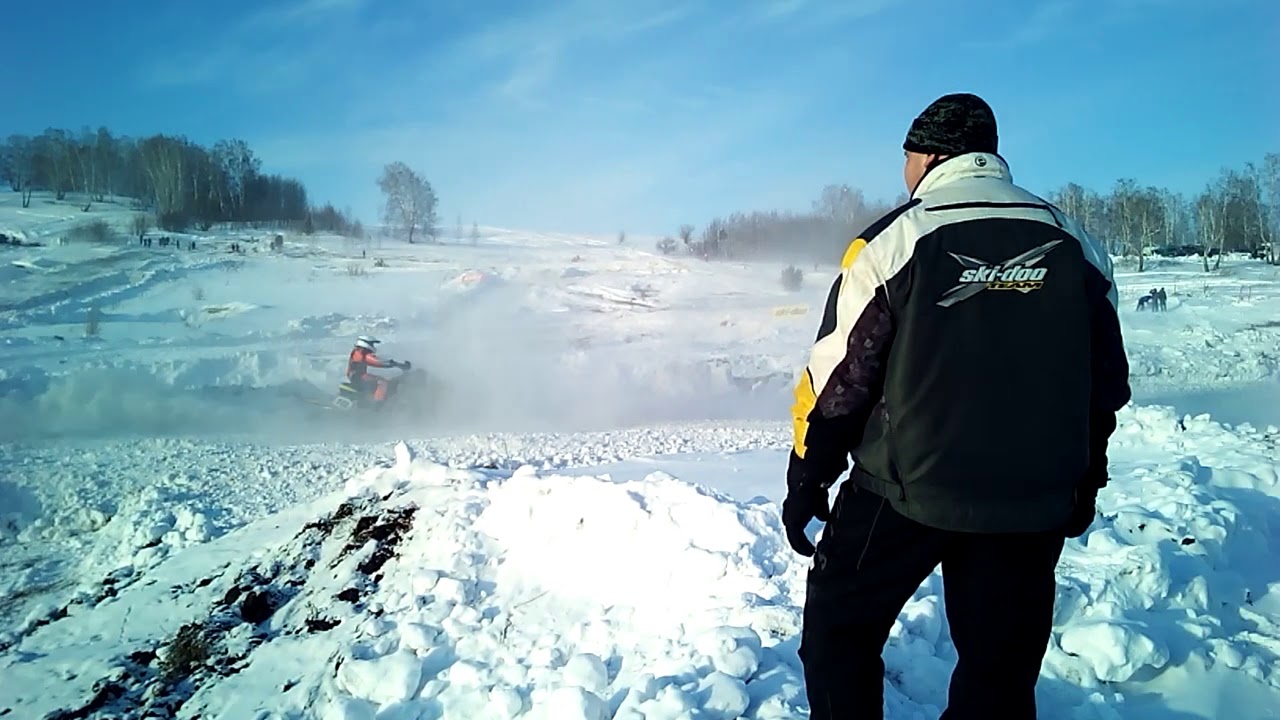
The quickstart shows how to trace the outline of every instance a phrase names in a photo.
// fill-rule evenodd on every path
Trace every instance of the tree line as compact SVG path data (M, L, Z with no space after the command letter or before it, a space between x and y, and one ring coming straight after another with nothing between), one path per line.
M1082 223L1115 256L1135 259L1139 271L1145 270L1145 259L1155 251L1163 255L1200 255L1205 271L1219 267L1224 253L1244 253L1280 265L1280 250L1276 242L1280 234L1280 153L1266 153L1260 163L1246 162L1243 168L1225 167L1196 194L1186 195L1126 178L1118 179L1107 193L1099 193L1071 182L1048 196L1059 208Z
M841 257L851 239L876 219L906 200L905 194L892 202L867 199L861 190L850 186L833 184L825 187L808 212L782 211L739 212L713 219L700 229L691 224L681 225L675 237L665 237L657 242L658 251L670 255L682 252L707 260L779 260L789 262L827 262Z
M260 160L244 140L222 140L207 148L181 136L159 134L140 138L116 135L104 126L95 131L85 127L79 134L53 127L36 136L12 135L0 145L0 180L22 195L22 207L29 207L35 191L48 192L61 201L73 193L84 199L82 209L87 212L93 204L132 198L136 209L154 212L157 226L175 233L193 226L206 231L218 224L236 223L295 229L306 232L325 231L360 237L364 230L349 211L339 211L331 205L312 206L303 183L293 178L262 172Z
M1259 163L1246 163L1243 168L1225 168L1198 193L1190 196L1123 177L1108 192L1098 192L1071 182L1046 197L1100 240L1112 255L1135 259L1139 272L1145 269L1146 258L1155 252L1165 255L1200 255L1205 271L1219 267L1224 253L1242 252L1280 265L1280 153L1267 153ZM844 184L826 186L807 212L749 212L714 218L701 228L683 224L676 235L659 239L657 249L665 254L686 253L703 259L832 262L841 258L849 242L879 217L908 200L904 193L891 203L867 199L861 190Z

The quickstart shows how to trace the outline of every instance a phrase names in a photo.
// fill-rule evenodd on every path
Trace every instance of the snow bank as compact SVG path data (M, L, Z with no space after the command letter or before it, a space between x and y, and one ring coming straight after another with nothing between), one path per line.
M425 463L403 445L396 465L355 476L343 494L317 504L327 512L272 518L212 541L196 552L180 549L148 572L149 582L128 584L109 599L86 598L19 628L0 664L13 680L0 689L0 705L42 714L60 709L141 714L162 704L181 705L183 713L224 717L311 711L327 717L493 717L566 718L795 717L801 684L776 638L795 634L796 613L785 587L796 587L804 570L781 549L776 509L733 503L666 478L631 487L596 478L538 477L527 469L508 478ZM712 595L688 589L674 598L651 591L603 598L551 569L589 559L583 548L568 556L527 553L511 544L556 531L554 503L582 490L607 504L594 510L602 519L639 518L628 506L639 492L652 519L647 537L670 539L656 551L675 571L666 577L660 563L650 563L642 578L649 583L695 578ZM624 526L582 528L579 538L622 563L640 557ZM516 515L520 503L539 495L538 484L550 491L533 520L496 538L485 531ZM708 512L713 520L698 536L704 558L677 542L683 531L696 529ZM712 555L723 568L716 583L705 571ZM120 688L111 699L95 696L94 685ZM191 682L166 685L176 666ZM679 611L681 622L658 622L661 612ZM150 528L132 540L176 532ZM51 671L64 679L52 687L43 682Z
M1167 389L1216 388L1274 379L1280 375L1280 353L1277 349L1280 333L1274 328L1243 328L1230 332L1203 326L1190 325L1160 335L1159 342L1147 344L1141 334L1126 338L1132 383L1139 390Z
M104 538L88 561L114 579L107 593L81 593L67 605L40 608L10 632L0 666L15 681L0 688L0 705L43 713L92 705L94 682L118 683L121 695L93 713L140 711L162 700L181 703L184 713L224 717L314 712L323 717L554 718L801 718L806 711L796 650L806 565L784 545L777 505L761 500L742 502L655 470L628 482L521 466L510 471L453 469L426 460L438 450L401 444L394 460L350 477L343 491L221 535L206 530L219 522L181 492L143 493L95 530ZM1039 692L1048 718L1262 718L1280 699L1280 585L1274 573L1280 506L1274 433L1141 407L1124 410L1116 437L1111 483L1100 498L1101 516L1087 536L1068 542L1059 571L1058 607ZM917 589L896 622L885 650L887 718L936 717L955 658L945 620L941 575L933 574ZM191 683L161 686L165 660L195 631L203 633L206 658L185 669Z
M513 583L534 583L558 595L562 600L587 606L626 607L651 615L662 624L678 614L686 626L695 627L707 616L711 624L745 622L752 606L792 602L786 583L798 581L798 576L787 577L783 571L794 567L772 505L739 505L721 494L685 483L659 471L638 482L616 483L593 477L538 476L528 466L490 492L488 509L479 517L477 527L498 541L510 569L499 577Z

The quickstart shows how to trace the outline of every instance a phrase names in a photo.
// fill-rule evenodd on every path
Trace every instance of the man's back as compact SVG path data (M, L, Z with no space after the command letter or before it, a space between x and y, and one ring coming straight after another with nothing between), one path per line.
M800 650L812 717L879 718L883 707L883 648L903 604L937 566L942 568L948 625L957 656L943 717L1035 719L1035 687L1051 631L1056 587L1054 571L1066 538L1083 535L1095 515L1097 492L1107 481L1107 441L1129 393L1109 259L1081 229L1044 201L1015 186L998 151L998 129L990 105L971 93L953 93L938 98L913 120L904 142L903 179L914 200L875 223L851 244L835 281L792 408L795 431L782 516L790 546L815 560L808 576ZM850 454L856 467L829 508L828 490L847 468ZM816 549L805 533L812 518L828 523Z
M972 153L942 161L920 184L913 200L871 237L855 262L870 262L882 278L882 290L894 327L880 402L869 416L861 442L853 449L855 481L888 498L902 515L940 529L976 532L1028 532L1061 526L1071 513L1074 492L1089 465L1089 420L1095 311L1114 300L1109 259L1086 234L1049 204L1012 184L1007 167L996 154Z

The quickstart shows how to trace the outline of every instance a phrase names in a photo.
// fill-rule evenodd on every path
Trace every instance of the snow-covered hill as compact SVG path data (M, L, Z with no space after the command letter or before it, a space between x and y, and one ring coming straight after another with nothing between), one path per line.
M778 515L789 436L785 422L791 378L813 333L832 267L811 273L799 294L782 290L778 265L739 265L660 256L612 241L487 230L476 245L408 246L289 236L281 255L246 236L184 236L196 249L75 244L0 250L0 718L803 718L806 710L796 651L806 564L784 544ZM1233 258L1207 277L1190 262L1160 261L1146 274L1121 274L1122 316L1140 403L1122 412L1100 518L1088 536L1069 542L1059 569L1059 611L1039 690L1044 718L1276 718L1280 702L1280 384L1276 383L1280 281L1275 269ZM330 391L353 334L382 335L386 352L449 380L451 392L428 423L355 424L296 401L298 390ZM904 608L885 653L890 720L938 717L953 659L936 573ZM0 224L33 241L63 234L79 210L41 204L41 216L21 215L0 194ZM1168 313L1135 312L1136 297L1154 285L1170 291ZM85 335L88 312L98 312L97 334Z

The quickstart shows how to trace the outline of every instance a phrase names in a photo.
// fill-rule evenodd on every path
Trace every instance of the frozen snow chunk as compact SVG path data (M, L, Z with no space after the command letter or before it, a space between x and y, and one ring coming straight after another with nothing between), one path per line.
M419 652L428 650L435 646L435 641L439 635L439 629L420 623L408 623L400 628L401 645L405 648Z
M457 686L472 687L482 685L484 680L484 669L473 663L465 661L459 661L450 666L447 672L447 677L450 683Z
M397 468L403 470L408 469L411 465L414 459L415 455L412 449L403 441L398 441L394 448L395 463Z
M475 628L481 623L483 616L480 610L471 605L459 604L454 607L449 617L465 628Z
M534 648L530 653L528 657L529 664L534 667L553 667L559 665L563 658L562 650L554 646L544 646L542 647Z
M554 718L558 720L608 720L608 708L604 701L599 697L581 688L572 686L558 688L552 692L547 700L547 717Z
M931 645L936 645L941 632L943 612L941 611L939 596L931 595L906 603L898 618L909 633L924 640Z
M524 710L524 699L517 691L509 687L494 687L489 692L489 707L493 717L506 718L514 718Z
M439 572L432 570L419 570L412 577L411 582L413 593L418 596L422 596L432 592L435 588L441 576Z
M332 699L327 703L321 716L322 720L376 720L376 709L368 702L344 696L340 696Z
M348 659L338 671L339 684L350 694L380 704L407 700L417 694L422 678L422 661L413 652L401 651L370 660Z
M440 696L449 686L448 681L436 678L427 681L424 685L419 695L420 699L429 700L434 699Z
M409 701L407 702L397 702L381 707L377 712L375 720L421 720L425 717L435 717L427 714L428 708L418 701Z
M579 687L592 693L601 694L609 687L609 674L606 665L599 656L589 653L583 653L571 657L561 670L565 685Z
M687 693L675 686L669 685L657 693L655 697L643 703L640 709L646 718L677 718L690 713L698 707L696 701Z
M711 720L734 720L745 713L750 703L750 697L745 684L739 678L719 672L714 672L702 679L699 686L698 697L701 705Z
M1145 625L1131 621L1115 620L1083 621L1068 627L1062 632L1061 647L1067 652L1078 656L1090 664L1099 679L1108 682L1124 682L1144 667L1162 668L1169 662L1169 651L1163 642L1147 634Z
M757 633L750 628L723 626L712 630L700 636L694 644L698 652L709 657L716 671L745 681L751 678L759 668L762 657L762 643Z
M1238 648L1224 640L1216 639L1212 642L1213 650L1212 654L1215 662L1220 663L1231 669L1239 669L1245 664L1245 657Z
M149 569L159 564L166 557L166 552L159 545L142 549L137 551L133 557L132 562L132 567L143 569Z
M365 621L361 629L366 636L373 637L381 637L394 628L394 624L385 618L373 617Z
M449 577L440 577L436 583L434 589L434 594L437 600L459 604L465 603L467 598L467 589L465 584L461 581L455 578Z

